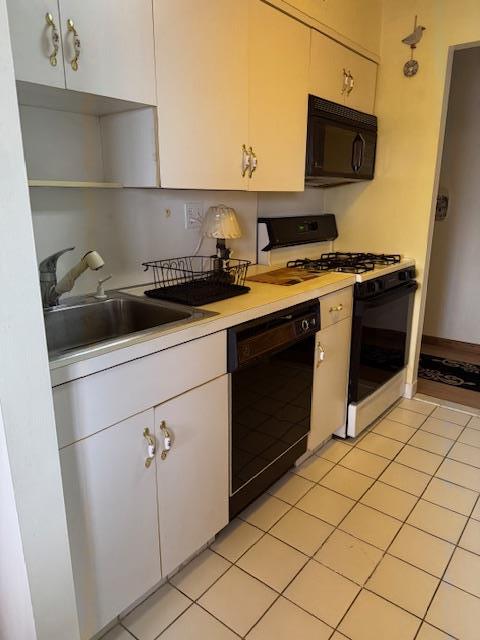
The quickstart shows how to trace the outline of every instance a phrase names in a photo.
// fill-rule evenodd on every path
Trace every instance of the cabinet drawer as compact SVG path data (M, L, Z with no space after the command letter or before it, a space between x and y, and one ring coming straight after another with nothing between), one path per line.
M53 388L53 395L57 427L58 443L60 448L91 435L132 415L154 406L226 373L226 332L218 333L183 344L171 348Z
M349 287L320 298L321 327L324 328L332 325L352 315L353 295L353 287Z

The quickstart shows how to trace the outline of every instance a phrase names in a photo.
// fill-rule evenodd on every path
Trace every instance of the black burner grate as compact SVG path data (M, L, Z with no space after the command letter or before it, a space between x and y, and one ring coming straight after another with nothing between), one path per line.
M330 271L353 273L358 274L373 270L376 265L392 265L400 262L401 256L397 254L383 254L339 252L323 253L319 259L301 259L288 262L287 267L303 268L312 272L329 270Z

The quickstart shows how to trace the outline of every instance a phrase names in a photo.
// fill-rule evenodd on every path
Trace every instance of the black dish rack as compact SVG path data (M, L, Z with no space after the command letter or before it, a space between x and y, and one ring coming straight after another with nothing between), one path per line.
M244 285L250 260L222 259L215 256L186 256L176 258L144 262L145 271L152 269L155 288L145 291L145 295L154 298L162 299L191 306L200 306L246 293L251 289Z

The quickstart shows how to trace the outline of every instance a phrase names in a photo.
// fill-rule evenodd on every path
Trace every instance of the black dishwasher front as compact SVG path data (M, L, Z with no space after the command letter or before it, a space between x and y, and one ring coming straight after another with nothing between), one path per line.
M231 519L283 475L306 450L309 431L313 380L315 345L315 334L320 328L320 314L318 301L303 304L236 326L228 331L228 370L231 375L230 502L230 515Z

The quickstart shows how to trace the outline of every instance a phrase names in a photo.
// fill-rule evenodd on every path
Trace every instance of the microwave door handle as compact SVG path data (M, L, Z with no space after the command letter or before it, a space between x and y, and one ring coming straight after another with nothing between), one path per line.
M359 168L358 160L359 156L358 149L358 145L360 138L361 137L357 134L353 141L352 150L352 160L351 165L354 172L357 173L357 172Z
M365 138L364 140L363 136L359 135L360 141L359 149L358 166L357 171L358 171L362 168L364 160L365 142Z
M352 169L356 174L360 169L363 164L364 155L365 141L363 137L359 134L357 134L353 142L352 155Z

